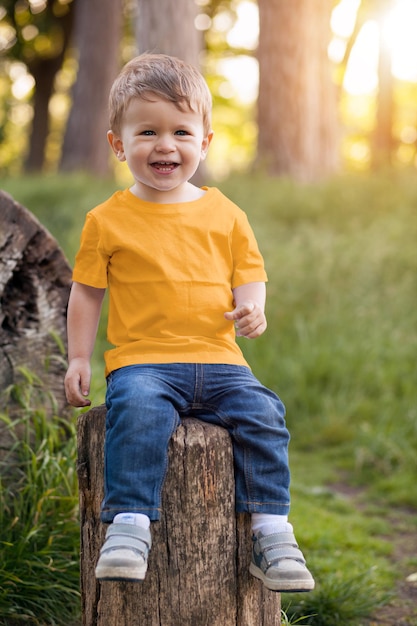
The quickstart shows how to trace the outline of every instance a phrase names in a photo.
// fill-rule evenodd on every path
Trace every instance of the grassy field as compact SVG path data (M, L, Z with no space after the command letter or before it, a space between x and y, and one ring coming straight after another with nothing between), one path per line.
M295 597L282 597L289 622L314 626L357 626L380 623L366 619L379 603L386 602L391 591L395 605L396 584L417 570L416 551L406 551L402 559L395 558L394 530L400 528L411 537L417 535L416 509L417 447L417 251L417 182L414 175L394 173L381 177L345 177L315 186L300 187L290 182L251 177L234 178L221 184L221 189L248 213L266 262L269 277L267 313L269 325L265 336L255 341L239 341L256 375L284 399L291 434L292 522L317 580L317 591ZM3 181L2 187L33 212L59 241L72 265L85 212L108 196L116 188L114 183L73 176ZM105 394L101 353L105 345L105 320L102 322L94 358L93 403L101 403ZM403 616L403 624L417 623L411 611Z

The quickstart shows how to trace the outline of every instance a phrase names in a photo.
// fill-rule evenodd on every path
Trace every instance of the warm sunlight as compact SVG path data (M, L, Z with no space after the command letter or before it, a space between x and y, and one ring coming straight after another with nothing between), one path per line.
M220 92L223 97L236 97L243 103L251 103L257 98L258 84L258 62L251 54L245 55L240 54L234 57L225 57L219 61L218 69L228 80L221 86ZM251 52L257 48L259 33L259 27L258 8L254 2L243 0L237 7L237 21L230 30L228 25L227 41L229 45L244 48Z
M397 0L397 4L387 18L385 31L384 35L392 50L393 62L393 72L396 77L403 80L412 81L417 81L417 40L416 35L417 13L417 2L414 0Z
M417 0L395 0L392 8L383 21L383 39L390 48L392 56L392 71L397 78L407 81L417 81L417 39L415 35L415 26L417 22ZM377 22L369 20L363 25L352 50L347 67L344 82L345 89L350 93L356 95L370 93L377 88L377 71L379 35ZM329 54L334 61L340 61L347 40L353 31L355 16L360 4L360 0L341 0L333 11L331 24L335 37L329 49Z
M344 79L344 88L353 95L358 95L372 92L378 87L378 78L377 74L378 60L378 24L373 21L369 21L364 24L359 33L356 41L352 49L347 66Z
M415 32L417 21L417 0L393 0L391 9L383 21L383 40L390 47L392 56L392 69L394 76L403 81L417 82L417 39ZM352 95L365 95L375 92L378 86L377 70L379 39L379 27L377 21L369 20L362 26L351 51L344 78L344 89ZM256 99L257 89L257 65L255 59L248 56L223 59L220 70L225 76L227 81L223 86L224 96L237 96L243 102L249 102ZM344 55L348 41L354 30L357 12L361 4L361 0L341 0L332 12L331 25L334 37L329 47L329 56L336 63L340 62ZM229 22L222 24L219 18L217 26L221 29L228 30L228 43L252 50L256 48L259 31L257 8L256 4L250 0L243 0L237 7L237 21L231 29ZM226 14L219 15L224 18Z

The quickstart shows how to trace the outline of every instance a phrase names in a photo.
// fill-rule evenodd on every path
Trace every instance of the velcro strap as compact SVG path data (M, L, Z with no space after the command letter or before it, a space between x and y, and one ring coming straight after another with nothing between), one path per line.
M134 538L126 536L127 537L115 537L115 536L107 539L100 553L104 553L114 549L129 549L140 554L144 558L146 558L148 553L148 547L146 543Z
M285 559L290 559L298 561L301 563L305 564L305 560L301 551L297 548L293 546L286 544L288 545L282 545L278 547L268 549L264 553L264 557L269 567L273 563Z
M109 526L106 535L106 540L102 548L101 552L105 552L116 548L121 549L131 549L137 552L146 558L152 543L150 531L135 525L114 523Z
M295 537L293 533L275 533L259 537L259 544L262 550L265 550L285 544L291 545L295 547L298 547Z
M151 544L151 535L150 531L142 527L131 524L114 523L109 526L106 534L106 538L113 536L128 536L136 538L145 542L150 546Z

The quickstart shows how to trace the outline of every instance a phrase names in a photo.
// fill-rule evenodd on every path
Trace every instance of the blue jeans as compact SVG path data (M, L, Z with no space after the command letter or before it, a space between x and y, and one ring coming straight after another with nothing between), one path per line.
M105 494L102 506L101 520L109 524L116 514L122 512L134 512L146 514L152 520L158 520L161 508L161 494L167 468L169 442L182 417L191 416L227 429L232 439L234 457L237 512L289 514L289 485L288 450L289 434L285 424L285 408L278 396L261 384L246 366L207 364L175 363L127 366L114 371L108 376L106 400L107 411L105 453Z

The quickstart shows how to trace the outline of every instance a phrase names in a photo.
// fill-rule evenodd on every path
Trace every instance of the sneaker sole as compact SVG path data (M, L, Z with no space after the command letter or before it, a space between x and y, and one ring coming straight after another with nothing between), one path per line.
M269 579L254 563L250 563L249 572L255 577L262 581L265 587L272 591L281 592L308 592L313 590L315 586L314 580L312 578L308 580L281 580Z
M120 567L108 565L109 566L101 566L96 568L95 573L96 578L100 580L119 581L127 580L133 582L142 582L145 578L147 568Z

